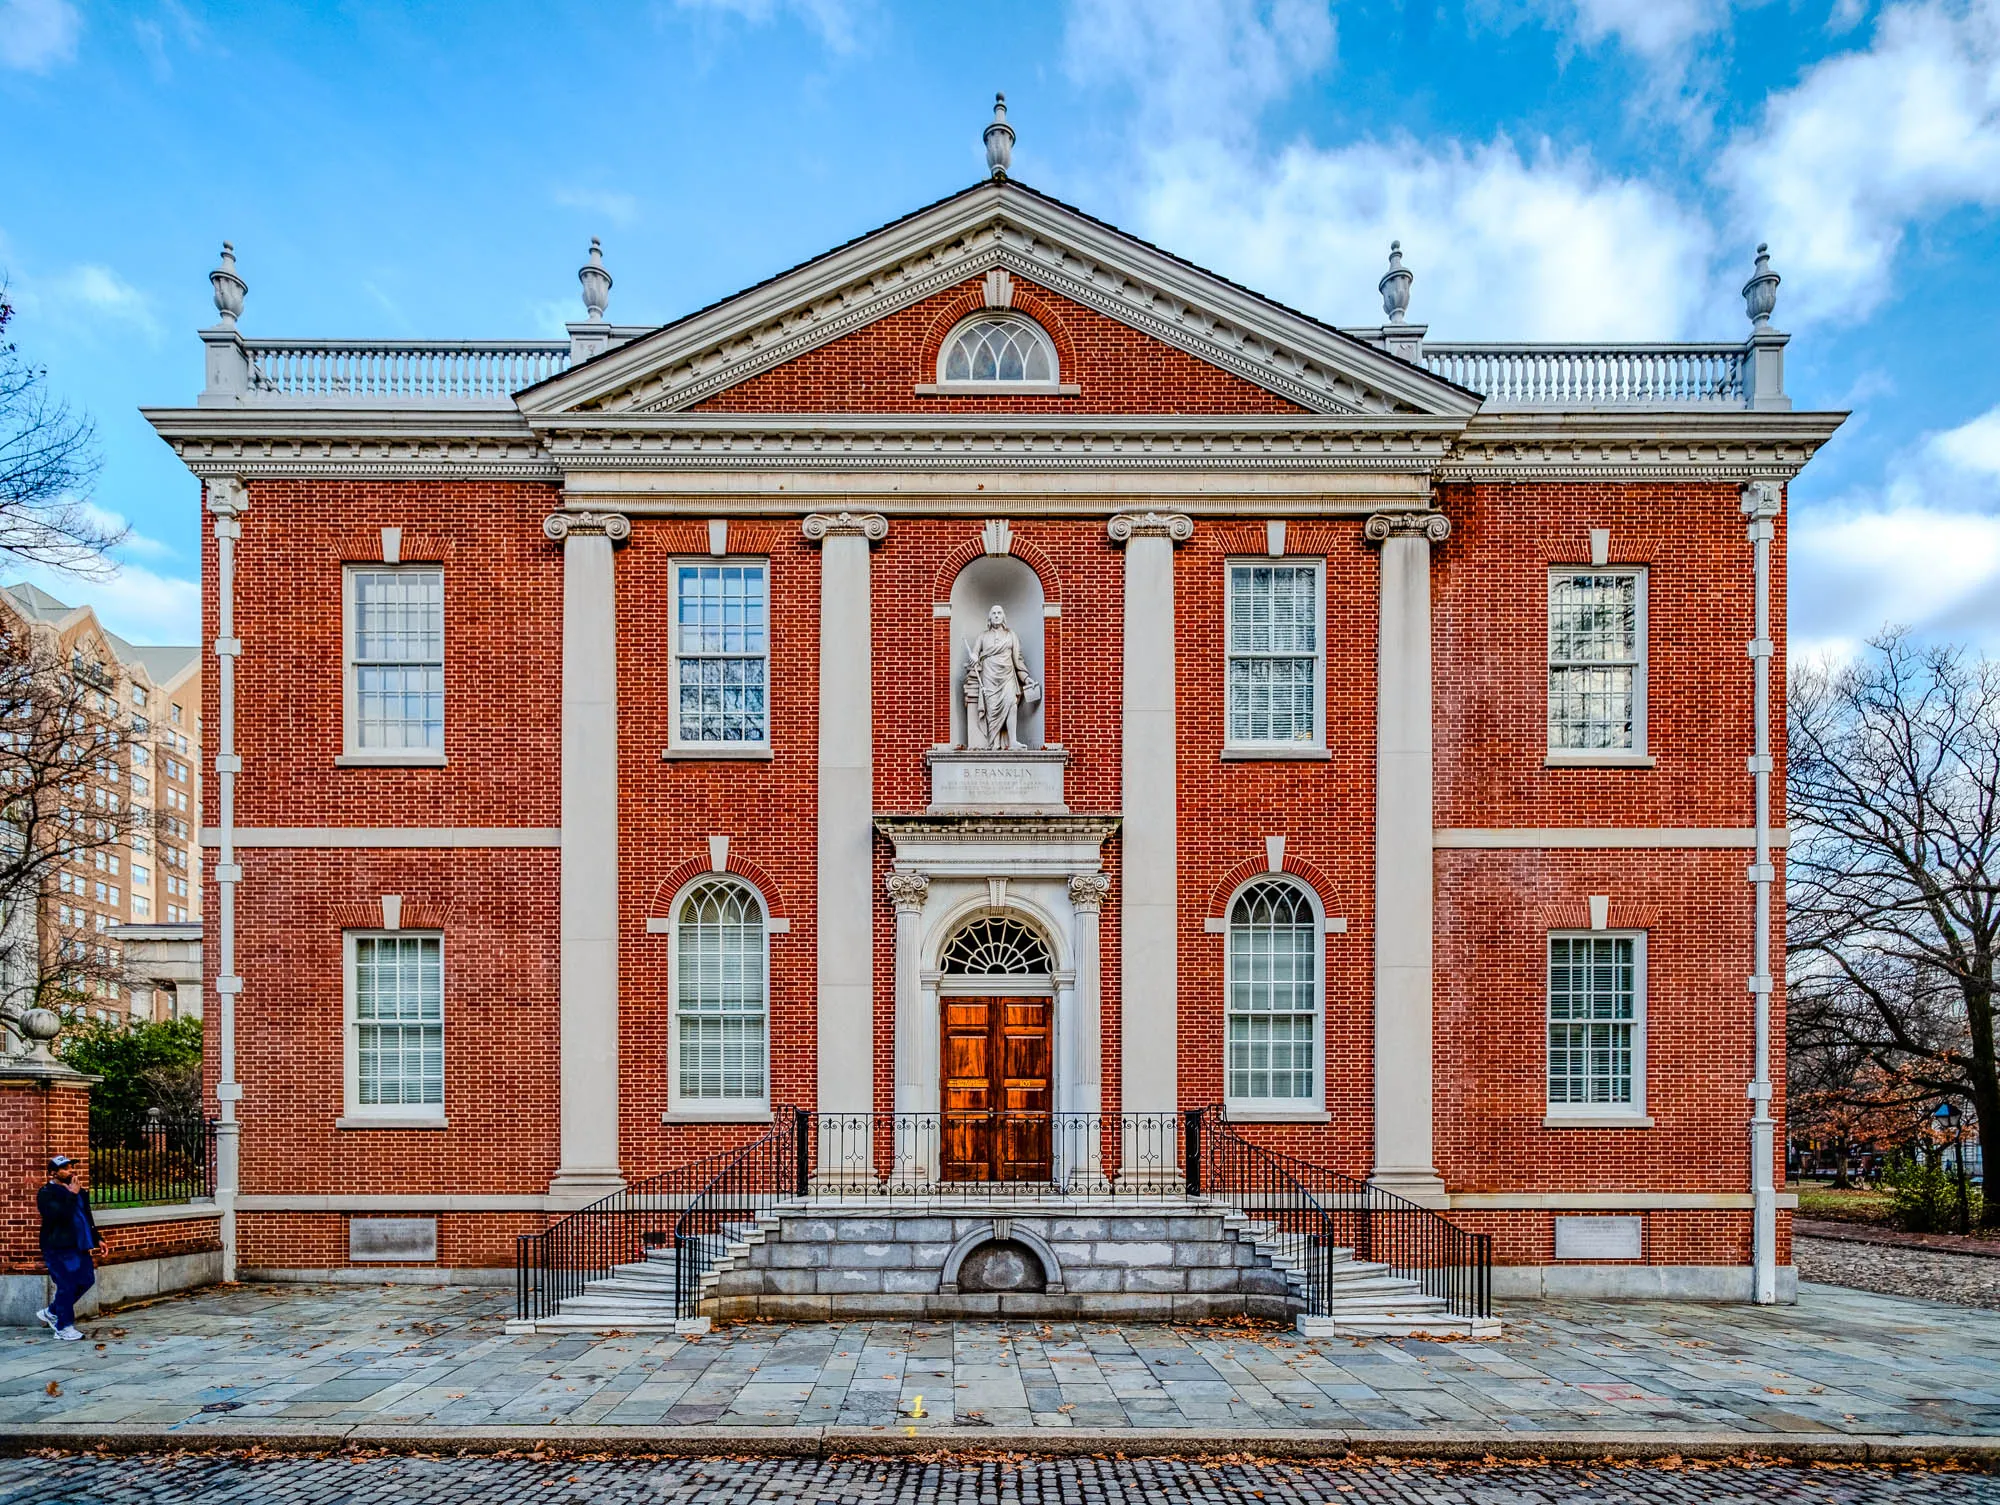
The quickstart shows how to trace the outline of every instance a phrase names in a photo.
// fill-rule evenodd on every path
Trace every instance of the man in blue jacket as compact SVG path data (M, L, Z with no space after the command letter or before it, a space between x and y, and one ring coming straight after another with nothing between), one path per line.
M41 1247L48 1275L56 1287L53 1301L36 1315L63 1341L79 1341L84 1337L74 1324L74 1304L96 1283L91 1250L101 1244L91 1214L87 1191L74 1187L75 1168L70 1156L56 1155L49 1162L50 1178L37 1194Z

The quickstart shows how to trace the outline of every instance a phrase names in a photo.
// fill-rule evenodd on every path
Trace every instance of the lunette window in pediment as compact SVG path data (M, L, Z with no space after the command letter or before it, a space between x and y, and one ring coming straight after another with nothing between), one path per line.
M1059 361L1053 341L1039 325L1020 315L998 315L987 310L958 324L943 341L938 359L937 380L940 385L993 387L998 388L1055 384L1059 379Z

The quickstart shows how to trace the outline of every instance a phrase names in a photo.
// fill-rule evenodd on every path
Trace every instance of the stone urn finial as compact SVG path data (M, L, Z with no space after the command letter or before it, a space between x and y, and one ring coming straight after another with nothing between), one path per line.
M993 119L983 133L990 176L996 180L1006 180L1011 160L1011 151L1017 135L1008 122L1004 93L996 93Z
M16 1030L23 1040L22 1058L40 1062L53 1062L54 1058L49 1047L63 1027L63 1021L57 1011L37 1006L26 1011L18 1019Z
M1767 325L1774 310L1781 277L1771 269L1767 243L1759 243L1752 275L1742 289L1747 314L1754 327L1762 328Z
M243 310L247 285L237 272L232 242L225 241L222 246L220 264L209 275L220 323L224 328L233 327Z
M591 238L588 262L577 272L588 319L592 322L601 322L604 317L613 280L604 265L599 237Z
M1398 324L1404 322L1409 303L1413 272L1404 267L1399 241L1392 241L1389 257L1389 268L1378 284L1385 313L1390 322Z

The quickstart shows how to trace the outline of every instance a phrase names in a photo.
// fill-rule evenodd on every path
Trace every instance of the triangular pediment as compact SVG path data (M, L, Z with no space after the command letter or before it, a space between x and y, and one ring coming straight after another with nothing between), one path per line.
M1347 334L1249 291L1020 184L1004 180L976 186L606 353L518 395L521 408L531 417L562 414L661 415L690 409L998 267L1062 302L1123 326L1309 413L1377 417L1399 414L1462 417L1479 408L1479 397ZM895 411L918 410L913 400Z

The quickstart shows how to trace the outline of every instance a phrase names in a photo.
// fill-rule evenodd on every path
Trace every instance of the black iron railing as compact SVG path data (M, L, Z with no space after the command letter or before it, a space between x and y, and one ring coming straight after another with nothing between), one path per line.
M1415 1281L1426 1295L1442 1299L1452 1314L1465 1319L1491 1314L1491 1235L1463 1230L1436 1212L1361 1180L1244 1140L1219 1107L1186 1112L1184 1126L1188 1192L1228 1203L1269 1234L1299 1268L1305 1280L1308 1314L1327 1315L1339 1264L1350 1250L1354 1259L1384 1264L1395 1276Z
M921 1196L1032 1198L1088 1195L1154 1199L1179 1198L1186 1190L1180 1158L1181 1123L1178 1113L1116 1114L960 1110L937 1113L827 1113L810 1115L810 1179L814 1194L845 1199L890 1200Z
M92 1204L98 1208L179 1203L213 1196L215 1179L215 1123L197 1114L171 1114L155 1107L138 1114L104 1117L93 1114L90 1125L90 1187Z
M687 1201L672 1225L671 1240L675 1252L677 1316L692 1318L698 1314L702 1280L726 1251L728 1243L753 1224L758 1214L780 1201L799 1198L807 1193L811 1114L792 1108L777 1113L773 1129L728 1157Z
M778 1109L772 1129L749 1145L717 1152L636 1183L556 1219L542 1233L517 1236L516 1279L517 1315L525 1320L553 1314L564 1300L580 1294L591 1282L608 1278L616 1266L644 1260L648 1250L672 1247L681 1214L706 1193L725 1185L749 1190L746 1177L731 1170L743 1163L770 1168L756 1153L774 1138L796 1140L801 1113L793 1109ZM787 1182L760 1187L752 1201L759 1206L803 1191L794 1174Z

